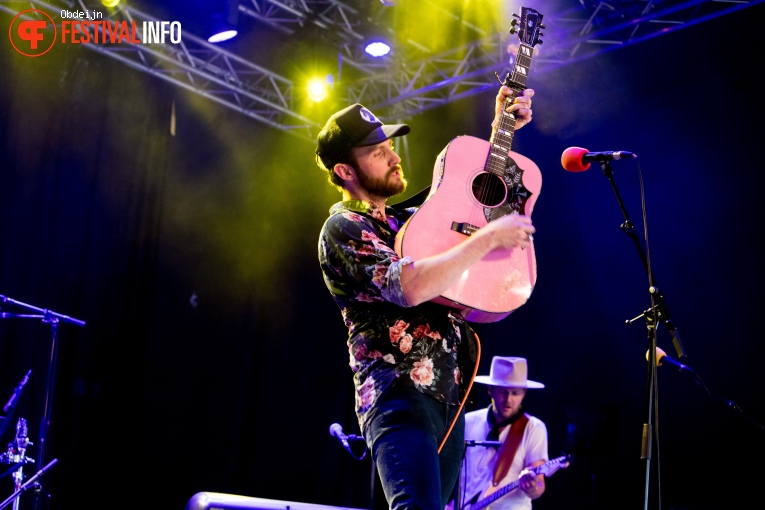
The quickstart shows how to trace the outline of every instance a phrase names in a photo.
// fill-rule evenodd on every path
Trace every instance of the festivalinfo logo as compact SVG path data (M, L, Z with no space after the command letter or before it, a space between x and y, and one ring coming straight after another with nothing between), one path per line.
M62 10L52 15L40 9L28 9L18 13L11 22L8 33L11 45L19 53L28 57L39 57L50 51L55 44L76 44L121 45L181 43L182 34L181 22L176 21L131 21L105 20L102 12L94 10ZM56 17L61 20L56 24Z

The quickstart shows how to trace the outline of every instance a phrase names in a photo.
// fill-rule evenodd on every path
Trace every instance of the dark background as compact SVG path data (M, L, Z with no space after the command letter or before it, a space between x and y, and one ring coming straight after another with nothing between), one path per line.
M44 461L59 460L42 479L49 508L182 508L200 491L358 508L370 506L370 459L354 460L327 431L334 421L357 434L343 323L320 277L316 238L331 204L340 199L313 163L313 146L80 47L57 48L44 58L24 58L3 44L0 63L0 295L87 322L85 326L59 323L52 409ZM546 383L546 389L528 393L525 409L548 423L551 456L574 453L574 463L553 475L535 508L634 509L643 507L648 483L652 501L661 493L664 509L746 508L759 502L765 450L761 322L763 310L762 224L761 31L763 4L556 69L528 82L536 91L533 123L518 132L512 148L536 161L543 174L543 187L534 211L538 283L528 303L501 322L476 326L484 346L480 373L487 373L492 355L524 356L529 360L530 378ZM646 352L649 332L643 319L624 325L651 306L648 279L632 240L619 228L626 218L598 164L579 174L563 171L559 156L569 146L635 152L639 159L613 162L614 179L641 242L647 231L651 266L693 368L706 386L666 365L658 369L658 412L652 417L657 434L650 464L640 458L642 427L648 421ZM17 416L29 419L31 457L37 458L53 338L51 324L36 318L0 319L0 398L7 398L25 374L32 370L2 443L12 441ZM413 117L405 162L410 195L429 184L436 155L457 134L488 138L496 89ZM662 323L656 341L671 357L678 357ZM477 387L470 408L489 404L483 388ZM13 493L11 476L0 479L0 498ZM30 314L26 308L5 303L2 312ZM31 508L36 498L25 492L21 506ZM12 17L0 12L3 28Z

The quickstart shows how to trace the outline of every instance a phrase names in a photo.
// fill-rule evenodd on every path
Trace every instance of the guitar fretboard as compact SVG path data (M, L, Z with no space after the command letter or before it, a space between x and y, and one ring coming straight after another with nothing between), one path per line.
M515 113L506 113L506 108L513 104L515 99L525 87L532 56L533 48L525 44L520 44L512 71L506 78L504 84L513 89L513 94L505 99L505 103L500 116L498 125L495 131L494 137L491 141L491 147L485 170L504 178L507 166L508 153L511 149L516 125L516 118Z

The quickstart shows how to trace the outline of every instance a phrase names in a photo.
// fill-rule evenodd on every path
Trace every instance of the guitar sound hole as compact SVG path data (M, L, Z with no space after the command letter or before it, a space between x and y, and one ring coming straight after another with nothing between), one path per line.
M488 172L484 172L476 176L472 184L472 191L475 198L485 207L495 207L503 203L507 196L507 189L505 183L500 177Z

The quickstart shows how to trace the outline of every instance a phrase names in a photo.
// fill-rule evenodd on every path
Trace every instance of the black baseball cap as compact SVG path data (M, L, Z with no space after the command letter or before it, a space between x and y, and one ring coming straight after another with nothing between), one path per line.
M359 147L373 145L394 137L405 135L410 132L410 126L405 124L384 124L369 110L357 102L337 112L331 116L317 137L316 155L320 156L325 166L330 167L341 153L351 147Z

